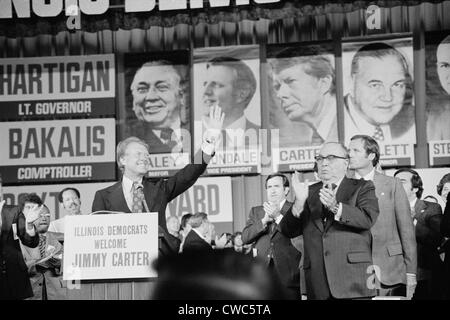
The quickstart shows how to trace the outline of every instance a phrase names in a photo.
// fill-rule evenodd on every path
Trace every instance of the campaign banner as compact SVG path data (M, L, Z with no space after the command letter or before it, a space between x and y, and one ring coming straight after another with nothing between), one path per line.
M428 142L429 148L429 153L430 165L433 166L446 166L450 165L450 140L441 140L437 141L430 141ZM446 120L448 121L450 118Z
M274 171L305 171L312 170L315 162L314 155L323 143L329 141L338 141L336 92L335 83L335 64L334 43L329 42L315 42L271 45L267 46L267 62L266 66L267 74L266 80L268 91L261 92L270 110L269 124L271 129L279 129L279 151L275 152L274 165Z
M13 183L24 183L72 181L77 180L83 181L110 180L115 180L115 118L104 118L100 119L66 120L13 122L4 122L0 127L0 139L5 151L0 154L0 171L2 175L4 184Z
M215 156L209 165L206 174L213 175L245 174L261 172L260 157L261 143L260 139L261 119L260 72L260 51L258 45L197 48L193 50L193 101L194 123L194 155L199 154L205 133L210 129L216 128L209 118L211 108L217 105L221 108L224 114L224 119L221 136Z
M3 198L8 205L19 205L24 197L31 193L35 193L39 196L49 209L51 216L51 221L64 217L65 213L61 203L59 203L58 196L59 192L65 188L70 187L77 189L79 191L80 195L81 208L80 209L82 214L87 214L91 213L92 204L94 199L95 193L100 190L112 185L115 182L109 182L105 183L80 183L62 184L40 185L3 186Z
M414 164L414 157L413 146L416 141L414 90L413 42L411 35L401 35L392 37L379 37L356 39L344 39L342 45L343 88L344 94L344 141L347 146L354 135L362 134L371 136L380 144L384 145L381 151L382 155L380 161L383 166L394 166L401 165L410 166Z
M81 117L115 116L115 62L113 53L105 55L69 56L18 58L0 59L0 94L1 98L0 105L0 121L7 120L58 119L64 118Z
M448 143L450 139L450 124L449 126L450 115L450 31L429 32L425 33L426 95L427 140L429 143L429 154L430 164L434 166L447 165L450 163L449 148Z
M125 98L123 109L120 111L119 132L121 140L128 137L133 136L140 138L148 144L151 157L150 170L148 174L151 177L165 177L174 175L179 169L190 162L191 147L190 118L191 101L190 96L189 53L186 49L169 52L127 53L123 57L124 73L124 87L120 88Z
M232 230L233 215L233 205L232 196L231 177L202 177L197 180L195 184L182 194L169 203L166 210L166 217L172 216L176 216L180 218L187 213L204 212L208 214L208 218L216 227L216 233L229 232Z
M312 146L310 147L284 148L278 148L273 150L273 172L299 171L312 171L315 166L315 156L318 155L321 148L321 146Z
M158 276L152 266L152 262L158 257L158 213L146 213L130 214L120 213L118 214L108 214L67 216L64 238L63 280L114 279L146 278Z

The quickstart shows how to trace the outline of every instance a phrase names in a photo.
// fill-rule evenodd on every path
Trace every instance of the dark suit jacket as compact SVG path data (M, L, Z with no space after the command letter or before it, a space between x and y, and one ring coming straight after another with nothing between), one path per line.
M145 177L143 179L143 190L147 204L149 208L150 212L158 212L159 226L163 229L164 237L167 237L168 232L167 230L165 212L168 203L193 185L206 168L209 157L205 156L205 161L201 164L189 164L179 171L173 176L167 179L152 179ZM115 211L129 213L131 212L127 204L123 193L122 182L120 181L111 186L96 192L92 206L92 212L99 211Z
M319 198L319 191L323 186L322 182L314 184L309 187L309 195L305 203L304 209L299 218L294 217L290 208L280 223L281 231L290 238L303 234L304 246L304 265L306 288L308 299L328 299L331 295L335 298L347 298L370 297L375 295L375 289L368 289L367 282L370 275L367 272L372 264L371 248L372 240L370 229L377 219L379 212L377 199L375 195L375 189L372 182L368 181L344 178L337 191L336 198L338 202L342 203L342 213L340 221L335 221L331 213L324 208ZM325 209L329 216L324 228L322 221L322 215Z
M443 238L440 231L440 227L442 218L442 211L439 204L429 202L418 199L415 205L415 213L414 218L417 222L415 227L415 231L417 244L417 253L418 269L417 280L421 280L425 279L423 272L425 270L432 271L440 264L440 260L437 248L439 247L442 242Z
M0 240L0 300L5 299L23 299L34 296L28 275L28 269L26 265L21 251L19 239L25 245L34 249L39 243L39 237L36 231L35 237L31 237L26 233L25 218L17 206L9 206L5 205L1 213L2 224ZM16 225L18 239L14 239L13 225Z
M213 250L211 245L198 235L194 230L190 230L185 239L182 250L183 250L183 253L187 252L191 252L200 250L211 251Z
M251 209L246 226L242 232L242 240L244 244L250 244L255 242L254 246L257 251L257 256L268 264L272 256L275 268L279 277L283 284L289 287L300 287L300 282L299 264L300 262L301 254L292 244L290 239L281 233L280 227L276 223L272 230L273 223L270 223L264 228L261 221L265 214L264 210L262 206L258 206ZM292 203L286 201L281 210L282 216L291 208Z

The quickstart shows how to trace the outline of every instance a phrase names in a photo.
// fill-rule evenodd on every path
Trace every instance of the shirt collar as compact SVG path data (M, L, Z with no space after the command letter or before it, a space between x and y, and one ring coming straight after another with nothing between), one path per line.
M359 133L371 136L375 133L375 126L370 123L364 118L360 115L356 108L353 104L352 98L349 94L347 101L349 107L348 110L351 118ZM380 127L383 133L385 141L391 141L391 134L389 125L383 123Z
M131 193L134 181L130 179L124 175L123 174L122 181L122 186L125 191ZM142 184L142 177L141 180L138 182Z
M415 206L417 202L417 197L416 197L411 201L410 202L410 206L412 210L412 214L416 213L415 212Z
M362 176L356 172L355 173L355 178L357 179L361 179L361 178L367 181L373 181L374 179L375 172L375 168L374 167L371 171L364 176Z

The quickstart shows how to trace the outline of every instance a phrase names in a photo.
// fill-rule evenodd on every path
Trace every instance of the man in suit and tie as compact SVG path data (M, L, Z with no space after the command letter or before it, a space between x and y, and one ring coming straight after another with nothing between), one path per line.
M380 281L378 295L383 296L405 296L412 299L416 284L417 264L417 251L415 233L409 202L404 189L399 179L387 176L376 171L374 167L378 164L380 157L380 149L375 139L366 135L357 135L352 137L349 146L350 164L349 168L354 170L354 178L369 181L373 181L380 210L380 214L372 229L373 241L373 248L372 252L374 265L380 270Z
M292 185L295 195L295 200L293 205L284 216L280 224L281 230L288 237L294 237L303 234L304 244L304 264L306 288L308 299L345 299L368 298L375 295L375 291L370 285L369 280L372 263L372 236L370 230L378 217L379 211L373 183L367 181L350 179L346 177L348 165L348 154L346 149L342 144L335 142L329 142L324 144L316 157L320 182L308 186L308 180L301 184L299 173L295 173L292 179Z
M250 244L254 242L254 247L259 258L266 263L269 268L273 269L285 287L291 299L300 299L301 294L300 289L300 277L299 266L301 254L293 245L290 239L280 232L279 225L285 214L293 204L285 199L289 191L289 182L286 176L277 172L267 177L265 184L268 202L264 202L262 206L253 207L250 212L248 220L242 234L242 240L244 244Z
M395 171L394 176L400 179L402 183L409 201L414 225L417 244L417 285L413 299L421 300L428 299L440 299L442 296L441 288L442 276L442 262L439 257L438 248L444 239L440 231L442 218L442 210L439 204L421 200L423 189L423 184L420 175L413 169L406 168Z
M16 206L5 205L5 200L1 200L2 196L1 183L0 184L0 300L23 299L28 298L33 296L33 292L30 284L30 280L27 273L27 269L20 248L20 244L19 240L30 247L37 247L39 242L39 237L36 231L36 224L39 218L40 206L35 205L25 204L22 210Z
M63 247L59 241L55 233L48 232L50 221L50 211L44 204L40 212L40 217L37 224L37 232L39 235L39 244L36 248L31 248L21 243L21 248L24 259L27 266L33 292L34 296L30 300L62 300L66 299L67 290L62 278L62 263Z
M125 136L135 136L144 140L150 147L151 153L189 152L190 146L190 136L187 131L181 118L181 114L182 110L185 106L185 91L184 84L186 81L184 73L186 68L182 65L173 65L171 62L163 60L155 60L143 64L135 74L130 87L133 98L133 110L137 120L132 120L127 123L127 128Z
M210 121L215 129L210 131L204 138L202 149L201 163L188 164L173 176L167 179L150 179L145 176L150 168L149 155L149 146L139 138L130 137L118 143L116 154L117 162L123 173L122 180L111 186L96 192L92 206L92 212L98 211L139 212L158 212L160 231L160 237L164 246L163 253L173 251L167 242L168 234L165 213L167 204L194 184L197 179L205 170L210 159L214 155L215 146L223 121L223 115L219 106L212 108Z
M208 233L210 229L207 214L203 212L196 212L189 220L189 224L192 226L184 241L182 249L183 252L189 252L197 250L204 250L209 251L213 250L211 243L211 239L208 238Z

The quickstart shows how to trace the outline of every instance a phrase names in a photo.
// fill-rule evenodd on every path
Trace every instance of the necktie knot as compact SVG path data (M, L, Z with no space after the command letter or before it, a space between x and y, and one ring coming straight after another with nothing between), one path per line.
M172 134L174 133L173 129L169 128L164 128L162 129L161 130L161 136L160 134L161 139L165 142L172 140Z
M374 139L380 141L384 141L384 135L382 130L380 126L377 125L375 128L375 130L373 136Z

